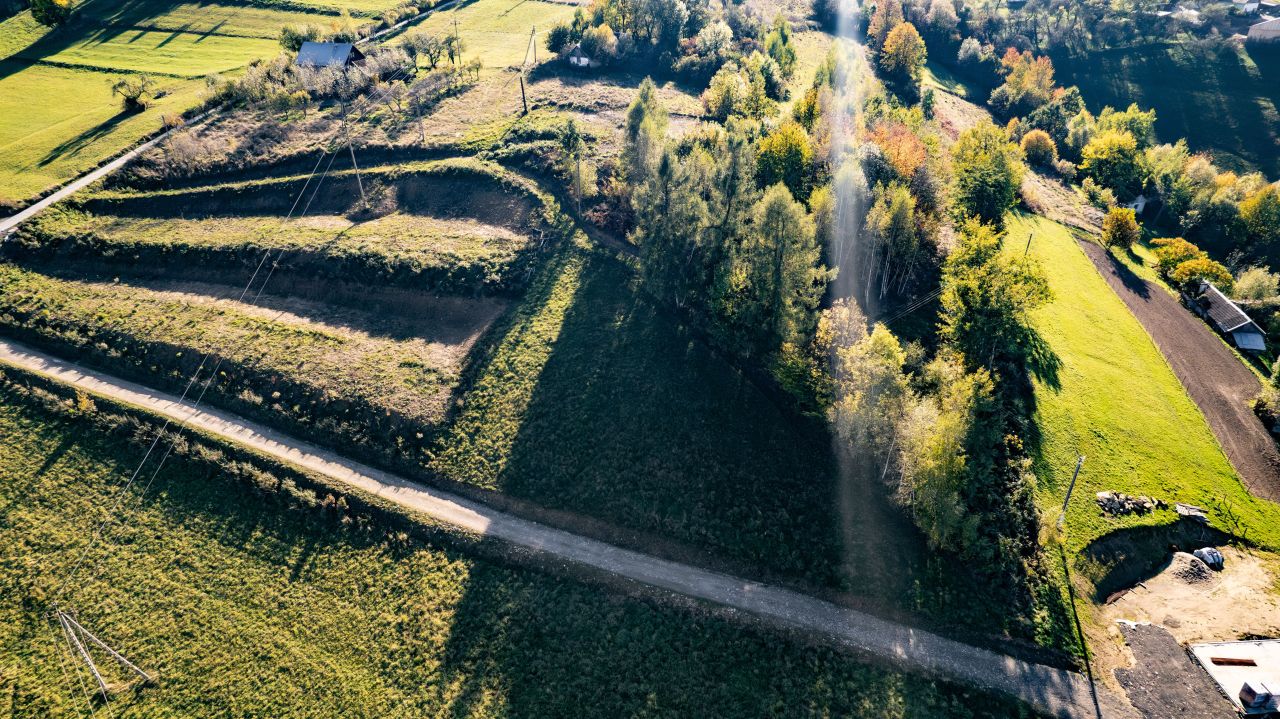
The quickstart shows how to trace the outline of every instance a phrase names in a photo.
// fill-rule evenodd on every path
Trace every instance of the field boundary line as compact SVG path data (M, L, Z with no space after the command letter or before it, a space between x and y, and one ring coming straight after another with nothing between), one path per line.
M485 505L382 471L220 410L191 408L171 395L66 362L11 341L0 339L0 366L8 365L159 416L182 421L205 435L243 447L429 517L464 532L490 538L539 554L665 591L708 602L741 612L774 626L812 635L833 646L910 671L1015 697L1052 716L1084 719L1095 715L1088 682L1078 673L1022 661L793 591L635 552L517 517ZM1118 719L1136 716L1130 706L1105 690L1101 697L1108 716Z

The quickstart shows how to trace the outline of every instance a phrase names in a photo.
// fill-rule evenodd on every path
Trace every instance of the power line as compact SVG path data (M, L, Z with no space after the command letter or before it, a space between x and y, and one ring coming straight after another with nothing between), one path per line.
M72 565L71 571L58 583L53 604L54 614L63 630L72 651L73 661L77 650L100 685L104 699L108 698L105 685L85 647L75 633L81 632L123 664L148 679L145 673L109 647L102 643L70 617L60 606L60 601L82 567L89 553L100 541L105 530L120 509L126 492L134 483L161 440L172 425L172 419L166 419L128 480L116 491L114 507L96 528L93 536ZM309 211L332 167L337 151L332 141L340 130L345 130L347 121L344 116L342 126L334 131L328 146L320 155L281 224L282 229L291 221L326 155L330 161L299 216L305 215ZM244 301L261 271L272 254L277 255L250 304L257 304L286 249L267 249L239 294L238 301ZM141 502L159 474L176 445L176 439L189 421L189 417L181 421L137 501ZM213 352L207 352L186 385L178 402L181 405L199 378ZM226 356L222 353L192 406L193 413L202 401ZM92 581L100 575L102 556L95 562ZM393 80L406 73L409 68L403 67L391 76ZM362 121L372 107L372 101L360 115L356 122ZM80 676L81 690L88 696ZM90 701L90 716L94 712Z

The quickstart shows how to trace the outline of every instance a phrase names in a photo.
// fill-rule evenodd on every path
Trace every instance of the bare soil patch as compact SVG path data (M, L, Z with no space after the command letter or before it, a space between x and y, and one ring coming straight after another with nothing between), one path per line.
M1280 558L1267 553L1243 550L1228 546L1219 548L1225 559L1223 570L1215 572L1188 553L1176 552L1160 573L1138 584L1100 609L1100 616L1108 625L1120 620L1154 623L1163 626L1181 643L1235 640L1247 635L1280 636L1280 595L1276 584L1280 570Z

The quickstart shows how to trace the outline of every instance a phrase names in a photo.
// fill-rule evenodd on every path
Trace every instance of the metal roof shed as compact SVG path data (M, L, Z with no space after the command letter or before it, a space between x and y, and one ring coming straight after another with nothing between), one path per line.
M295 64L299 66L324 67L345 67L363 61L365 56L351 43L318 42L308 41L303 43L298 53Z
M1264 331L1235 303L1227 297L1211 282L1202 281L1199 287L1196 302L1201 314L1221 333L1229 337L1234 345L1241 349L1253 351L1264 351L1266 347Z

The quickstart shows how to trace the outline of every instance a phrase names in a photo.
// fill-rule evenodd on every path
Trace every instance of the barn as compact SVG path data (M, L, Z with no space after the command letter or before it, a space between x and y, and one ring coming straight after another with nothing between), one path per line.
M351 43L318 42L308 41L303 43L298 53L295 64L299 66L316 67L337 67L344 68L362 62L366 57Z
M1250 26L1248 30L1247 40L1251 42L1274 42L1280 39L1280 18L1271 18Z
M1188 305L1236 347L1242 350L1254 352L1263 352L1266 348L1265 333L1239 306L1224 295L1218 288L1208 281L1201 281L1194 296L1188 298Z

